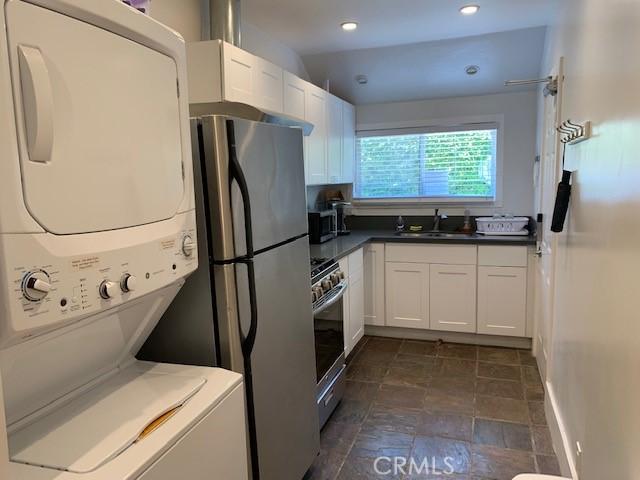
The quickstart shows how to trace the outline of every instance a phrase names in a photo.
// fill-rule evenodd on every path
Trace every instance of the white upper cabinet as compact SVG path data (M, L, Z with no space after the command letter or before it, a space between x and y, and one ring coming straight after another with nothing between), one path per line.
M285 71L283 75L283 111L285 115L303 120L307 119L306 108L306 103L305 99L306 95L306 82L305 81L289 72Z
M216 40L187 43L187 59L189 87L189 104L204 104L224 101L244 103L274 113L282 113L284 109L284 93L283 89L284 71L276 65L230 44Z
M281 68L228 43L222 43L223 79L223 86L224 98L228 101L245 103L272 112L278 113L283 111L283 72Z
M328 107L327 130L328 135L327 160L328 168L327 179L328 183L338 183L342 181L343 145L343 101L333 95L328 94Z
M187 43L189 99L194 114L207 111L207 104L225 101L247 104L276 115L281 114L311 123L314 127L310 136L305 138L305 164L307 185L352 183L355 160L355 107L337 97L265 60L235 46L218 40Z
M223 95L225 100L229 101L246 103L252 105L257 106L257 89L258 75L256 62L254 56L248 52L227 43L222 43L223 79Z
M305 91L306 113L306 120L314 125L313 132L306 138L305 145L305 167L307 184L312 185L327 183L327 131L326 127L327 111L327 93L320 88L312 84L307 83Z
M351 183L354 181L355 169L356 142L356 122L355 107L347 102L342 102L343 108L343 113L342 118L343 122L342 143L342 183Z
M257 80L257 106L262 109L269 112L278 113L282 113L284 108L283 97L283 69L259 57L256 57L258 79Z

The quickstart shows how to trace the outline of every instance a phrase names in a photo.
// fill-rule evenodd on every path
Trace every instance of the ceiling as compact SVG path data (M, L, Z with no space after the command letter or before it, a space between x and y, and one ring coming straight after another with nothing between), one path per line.
M531 87L504 87L504 80L538 78L543 55L546 27L533 28L455 39L391 47L347 51L302 57L311 79L321 86L327 78L330 82L330 91L355 104L362 104L512 92L535 88ZM466 75L465 67L469 65L479 65L479 72L473 76ZM354 77L364 73L369 79L367 85L359 85Z
M547 25L551 22L560 0L242 0L242 17L303 55L416 43L477 35ZM458 10L462 6L470 3L480 5L480 11L475 15L467 17L460 14ZM339 25L346 20L358 21L359 27L355 32L343 32Z
M544 49L546 26L550 24L561 0L242 0L242 18L284 43L300 54L312 81L321 86L328 79L333 93L355 104L359 104L499 93L524 89L504 88L504 81L510 79L533 78L538 77ZM480 11L472 16L462 16L458 8L469 3L480 5ZM358 21L359 27L355 32L344 32L339 25L346 20ZM481 71L473 77L466 75L465 67L469 65L478 65ZM359 85L354 78L362 73L368 77L368 85Z

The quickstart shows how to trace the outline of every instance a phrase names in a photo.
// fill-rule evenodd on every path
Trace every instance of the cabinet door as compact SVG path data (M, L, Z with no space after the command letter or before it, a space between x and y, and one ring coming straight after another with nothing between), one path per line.
M306 95L306 82L298 77L289 72L285 71L283 75L283 110L285 115L304 120L308 118L306 114L306 103L305 99Z
M349 301L349 338L350 350L352 350L362 338L364 334L364 293L363 270L358 270L350 276L348 291Z
M385 283L387 296L386 303L386 325L388 326L429 329L429 266L425 264L387 262L385 265L386 277Z
M327 143L326 125L327 107L327 101L326 92L312 84L307 83L305 92L306 112L306 120L314 125L314 129L310 135L305 137L306 141L305 162L307 184L325 184L327 179L327 157L326 153Z
M516 267L479 267L478 274L478 333L499 335L524 337L526 324L526 291L527 287L526 268Z
M343 143L342 156L342 183L351 183L354 181L355 171L356 139L355 131L356 129L356 122L355 107L347 102L343 102L343 133L342 137Z
M476 265L445 265L431 264L430 269L430 291L429 295L430 313L430 328L436 330L462 332L476 332Z
M344 347L345 357L351 352L350 331L350 297L348 293L343 296L343 325ZM348 256L338 260L341 269L348 283L349 281L349 276L350 272Z
M331 95L327 95L328 99L327 134L327 154L328 174L327 183L342 183L342 155L343 115L343 101L337 97Z
M364 320L366 325L370 325L385 326L385 292L384 269L384 243L374 243L366 246L364 250L364 276L363 280L364 286Z
M257 85L257 64L255 56L233 45L227 43L223 43L222 51L223 53L223 96L226 101L246 103L247 104L257 106L258 102Z
M257 84L256 88L257 100L257 106L261 109L275 113L279 113L283 111L283 69L265 60L258 57L254 57L256 62Z

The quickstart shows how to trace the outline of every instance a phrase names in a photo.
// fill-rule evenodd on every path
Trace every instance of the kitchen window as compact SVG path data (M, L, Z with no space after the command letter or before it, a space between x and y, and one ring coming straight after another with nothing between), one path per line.
M390 204L405 203L470 203L481 202L492 203L497 200L499 172L499 123L491 122L439 127L403 128L387 130L358 131L356 161L356 176L354 184L354 201L364 203Z

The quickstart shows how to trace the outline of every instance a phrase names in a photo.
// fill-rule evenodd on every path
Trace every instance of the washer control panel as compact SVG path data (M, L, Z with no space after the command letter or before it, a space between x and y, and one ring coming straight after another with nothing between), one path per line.
M4 243L4 257L13 263L5 270L4 286L8 291L10 314L2 326L2 344L16 343L39 333L119 305L164 287L191 273L197 267L196 236L195 229L182 228L177 234L149 238L148 242L134 244L117 249L98 251L80 255L56 255L58 251L70 250L61 238L45 234L8 236Z

